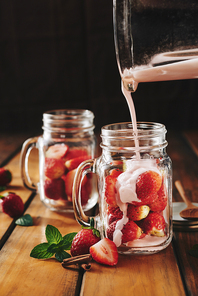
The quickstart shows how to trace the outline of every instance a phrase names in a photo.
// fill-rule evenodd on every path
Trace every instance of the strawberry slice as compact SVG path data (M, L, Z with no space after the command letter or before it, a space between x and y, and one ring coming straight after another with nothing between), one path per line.
M45 158L45 162L44 169L45 176L51 179L54 179L59 178L63 175L65 171L65 167L64 163L61 159L49 158Z
M164 186L164 184L162 184L162 185L158 192L158 197L155 202L154 202L150 204L149 205L151 211L156 212L161 212L166 208L167 202L167 196Z
M136 223L131 220L129 220L127 224L123 227L122 232L123 234L122 239L122 243L126 243L130 241L134 241L132 240L137 239L141 237L143 231L142 230Z
M82 156L84 156L88 155L87 150L78 148L70 148L68 151L68 152L66 156L66 161L70 159L76 158Z
M69 171L67 174L62 176L61 178L64 180L65 184L65 192L69 201L72 201L72 191L73 183L76 171L76 169ZM86 184L87 180L87 176L85 175L82 182L82 189L85 184Z
M162 182L162 177L157 172L149 170L139 175L139 176L136 183L136 189L137 197L143 202L140 204L148 204L154 202L157 198L157 193L159 190L161 186Z
M143 229L144 233L149 234L155 236L161 237L165 236L165 227L166 225L164 217L159 213L157 212L151 212L147 217L140 222L139 226Z
M144 219L148 214L150 210L149 206L145 205L138 205L136 206L132 204L130 204L128 205L127 214L128 218L133 221L138 221Z
M67 152L69 148L67 145L63 144L56 144L54 145L49 147L47 151L46 152L46 157L49 158L54 158L59 159L64 158L67 153Z
M117 177L123 172L118 169L113 169L110 171L110 175L113 177L117 178Z
M115 187L117 179L116 178L111 176L112 175L108 175L105 179L105 190L104 197L108 205L112 206L116 206L117 205L116 200L116 187Z
M104 238L98 242L90 247L90 253L92 257L96 262L107 265L113 266L117 264L118 260L118 253L117 248L113 241L112 241L107 238Z
M86 160L91 159L91 156L86 155L82 155L84 156L81 156L67 160L65 163L65 165L68 170L72 170L77 168L80 164L81 163Z
M46 179L44 185L44 191L46 196L50 199L56 200L61 199L66 199L65 192L65 186L64 182L62 178L57 178L59 179Z

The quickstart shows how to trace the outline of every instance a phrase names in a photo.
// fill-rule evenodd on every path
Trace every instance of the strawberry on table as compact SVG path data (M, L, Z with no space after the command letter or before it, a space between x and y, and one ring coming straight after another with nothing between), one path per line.
M88 254L90 250L90 247L100 241L100 234L98 230L93 227L92 223L91 222L91 226L86 228L84 228L77 233L73 239L70 251L72 256L77 256L81 255Z
M64 179L59 178L57 179L46 179L44 185L44 190L46 197L47 197L54 200L62 199L66 199L65 188L65 184L63 180Z
M167 195L166 191L164 187L164 184L162 184L162 185L157 194L158 194L158 197L156 201L150 204L149 205L151 211L156 212L161 212L166 208L167 202Z
M45 162L44 169L45 176L51 179L54 179L59 178L63 175L65 171L65 167L64 163L61 159L49 158L45 158Z
M86 160L91 159L91 156L86 155L82 155L84 156L81 156L67 160L65 163L65 165L68 170L72 170L77 168L80 164L81 163Z
M165 236L165 227L166 225L164 217L159 213L157 212L151 212L146 218L141 221L139 225L143 230L145 234L149 234L155 236L161 237Z
M90 253L95 261L102 264L113 266L117 264L118 260L118 253L116 245L115 246L114 242L107 238L104 238L98 242L90 247Z
M0 186L4 186L8 185L11 181L12 179L12 175L10 171L9 170L4 168L0 168Z
M56 144L51 146L47 149L46 153L46 157L49 158L53 158L60 159L65 157L69 148L68 145L64 144Z
M13 218L18 218L22 216L24 209L24 204L20 196L19 196L14 193L10 192L2 196L0 196L0 201L1 201L0 205L3 213L7 214L8 215Z
M140 174L136 182L136 189L137 197L140 199L142 203L140 204L147 204L147 205L153 202L157 199L157 192L158 192L160 188L162 183L162 179L161 175L154 171L149 170L145 172L141 174Z

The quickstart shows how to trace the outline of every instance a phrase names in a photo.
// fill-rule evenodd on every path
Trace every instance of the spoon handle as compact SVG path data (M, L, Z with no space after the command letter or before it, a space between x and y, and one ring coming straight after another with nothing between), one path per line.
M176 182L175 180L175 185L182 198L186 204L188 206L192 206L192 204L188 199L186 195L183 187L180 181L178 179Z

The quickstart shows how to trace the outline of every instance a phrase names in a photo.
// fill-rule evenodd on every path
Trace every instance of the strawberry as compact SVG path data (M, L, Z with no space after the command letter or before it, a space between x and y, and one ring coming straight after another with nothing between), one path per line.
M93 227L94 222L95 221L91 220L91 226L86 228L84 228L77 233L73 239L70 251L72 256L76 256L86 254L88 254L90 250L90 247L100 241L100 234L98 230Z
M157 172L149 170L139 175L139 176L136 182L136 190L137 196L141 201L142 203L140 204L148 204L154 202L157 198L157 193L161 186L162 182L162 177Z
M117 177L123 172L118 169L113 169L110 171L110 175L113 177L117 178Z
M62 199L66 199L65 190L65 184L63 180L64 179L59 178L57 179L46 179L44 185L44 191L46 196L51 199L55 200Z
M98 242L90 247L90 253L95 261L102 264L113 266L117 264L118 260L118 253L117 248L113 241L112 241L107 238L104 238Z
M130 204L128 205L127 214L128 218L133 221L138 221L144 219L148 214L150 210L150 208L146 205L138 205L136 206L132 204Z
M63 175L65 171L65 167L64 163L61 159L49 158L45 158L45 162L44 169L45 176L51 179L54 179L59 178Z
M134 241L132 240L137 239L141 237L143 231L141 229L136 223L130 220L129 220L127 224L123 227L122 232L123 234L122 239L122 243L127 243L125 242Z
M10 171L4 168L0 168L0 186L5 186L10 183L12 179L12 175Z
M76 158L82 156L84 156L88 155L87 150L78 148L70 148L67 153L66 157L66 161L70 159Z
M147 217L140 222L139 226L143 229L144 233L160 237L165 236L165 232L164 232L166 224L165 221L164 217L159 213L155 212L151 212Z
M109 218L109 226L113 221L121 219L123 217L123 213L118 206L114 207L109 206L107 211L109 215L108 220Z
M67 145L63 144L55 144L57 145L50 146L46 152L46 157L48 158L52 158L59 159L64 158L67 153L67 152L69 148Z
M167 203L167 195L165 191L164 184L162 184L162 185L157 194L158 194L158 197L156 201L150 204L149 205L151 211L155 212L159 212L163 211L166 207Z
M5 196L0 196L1 200L1 207L3 212L13 218L17 218L22 216L24 209L24 204L20 196L19 196L14 193L10 192L4 195Z
M104 192L105 190L104 197L108 205L112 206L116 206L117 205L116 200L116 189L115 185L116 185L117 178L114 177L110 175L108 175L105 179L105 187Z
M131 220L129 220L126 225L125 224L123 228L121 231L123 235L122 236L122 243L125 243L129 241L134 241L132 240L140 238L142 234L142 230L141 229L136 223ZM107 237L111 240L113 240L113 234L115 230L116 225L118 220L117 220L112 223L111 223L107 229Z
M72 170L77 168L80 164L81 163L86 160L91 159L91 157L87 155L82 155L84 156L81 156L67 160L65 163L65 165L68 170Z

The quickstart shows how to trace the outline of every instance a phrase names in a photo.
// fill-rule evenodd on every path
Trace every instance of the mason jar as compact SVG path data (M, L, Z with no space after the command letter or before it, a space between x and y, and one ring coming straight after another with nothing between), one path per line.
M150 254L155 253L165 248L170 244L172 237L172 167L171 160L166 151L167 144L166 137L166 129L164 125L159 123L139 122L137 125L137 132L133 133L133 128L131 123L121 123L111 124L103 127L101 131L102 144L101 142L102 153L100 157L95 159L84 161L77 169L74 181L73 192L73 198L74 210L77 221L85 226L89 226L91 218L84 213L81 202L81 185L83 176L91 172L97 175L98 181L99 203L99 214L94 217L95 225L99 230L102 237L106 237L114 241L120 254Z
M21 174L24 186L33 191L37 190L39 192L41 201L50 209L64 212L73 211L72 198L72 190L74 175L79 164L85 160L94 158L96 150L96 139L94 133L94 126L93 122L94 118L94 114L88 110L74 109L66 109L64 110L52 110L43 114L43 135L26 140L23 145L21 153ZM82 180L81 201L84 211L91 209L96 203L98 198L97 193L94 189L95 177L91 174L89 174ZM31 176L29 176L28 163L30 153L33 147L39 149L39 182L35 185L31 180Z

